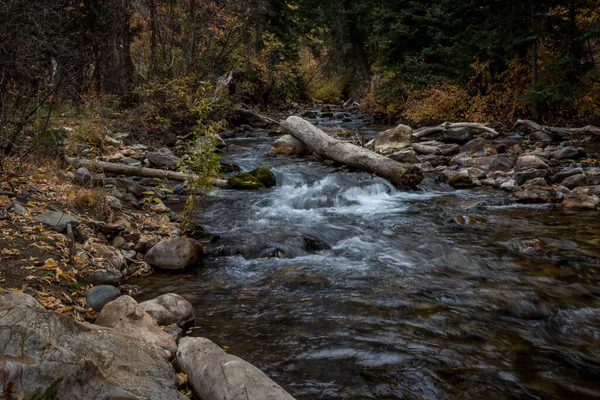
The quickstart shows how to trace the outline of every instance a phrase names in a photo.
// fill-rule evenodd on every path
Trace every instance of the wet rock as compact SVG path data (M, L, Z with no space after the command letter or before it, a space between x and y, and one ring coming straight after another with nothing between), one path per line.
M176 167L179 161L179 157L176 156L171 152L167 149L162 149L156 152L147 152L146 157L152 166L162 168L172 168Z
M145 301L139 304L159 325L167 325L176 324L181 327L185 328L192 324L195 318L194 310L191 303L178 294L172 293L168 293L151 300Z
M170 238L172 239L163 240L158 243L147 252L144 259L151 266L162 269L177 270L183 269L193 265L199 262L203 253L203 247L198 241L187 238Z
M527 155L523 155L518 158L514 169L518 172L530 169L550 169L545 159L536 155L529 154Z
M263 183L254 176L246 172L238 174L228 178L228 187L232 189L241 190L254 190L263 189L264 187Z
M194 337L185 337L180 340L177 352L177 360L182 370L186 373L195 395L204 400L219 400L223 399L234 400L260 399L265 400L293 400L293 397L257 368L244 360L233 355L226 353L218 346L206 338Z
M562 148L551 153L550 157L558 160L579 158L579 153L577 149L573 147L565 147L567 148Z
M86 281L94 285L116 285L123 279L123 275L120 271L113 269L106 269L102 268L91 272L86 276Z
M275 141L269 151L269 153L277 155L290 156L296 156L307 155L311 153L311 149L301 141L290 135L284 135Z
M470 227L478 227L482 228L486 226L488 222L487 218L481 216L469 215L460 215L452 218L453 223L461 226Z
M460 153L458 154L463 154L467 156L474 157L478 157L489 156L497 154L497 151L494 145L490 141L481 138L477 138L467 143L462 147L460 149Z
M91 288L85 295L87 307L91 308L96 311L100 311L105 305L121 296L119 289L113 286L107 285L99 285Z
M563 208L574 209L596 209L600 203L600 199L598 196L598 192L597 187L591 186L585 187L579 187L572 190L569 195L564 198L561 204Z
M587 186L589 185L589 180L587 176L583 174L576 174L578 175L573 175L566 178L561 182L562 185L570 189L573 189L578 187Z
M165 358L169 358L177 349L174 339L167 333L163 331L149 314L131 297L127 295L123 295L117 299L105 305L94 323L97 325L107 327L140 340L152 347L164 350L165 354Z
M446 142L462 144L466 144L468 142L472 139L473 133L470 128L464 127L466 128L453 128L445 130L442 134L440 140Z
M425 155L432 154L444 156L451 156L457 154L460 148L460 146L456 144L449 144L433 141L427 141L429 142L412 143L412 148L419 154Z
M79 323L64 315L43 310L21 307L7 308L5 302L0 302L0 308L5 309L0 314L0 347L2 351L3 378L0 387L10 388L10 398L42 399L39 394L54 384L57 392L52 398L81 400L88 399L132 399L143 398L157 400L181 400L176 389L177 377L169 362L155 349L136 339L97 325Z
M74 227L80 223L78 219L68 214L61 212L57 211L53 211L47 210L42 213L35 218L35 221L49 227L57 232L61 232L65 230L67 224L70 223Z
M541 131L533 131L529 136L529 140L531 141L552 142L553 140L552 135L551 137L548 133Z
M398 152L392 153L388 157L396 161L403 163L407 163L414 164L422 162L417 156L415 151L411 148L407 148Z
M396 127L380 133L375 137L373 144L373 148L375 152L385 155L388 155L410 147L412 140L412 129L406 125L401 124Z
M273 173L267 168L262 166L250 171L250 174L260 181L264 186L268 188L276 186L276 179Z
M552 187L544 186L528 186L522 188L514 193L516 200L521 203L533 204L546 203L550 203L554 202L555 196L555 191Z
M557 173L552 177L552 182L555 183L560 183L565 179L568 177L575 175L581 174L583 173L583 169L579 167L577 168L570 168Z
M522 185L526 182L533 179L538 178L542 178L547 181L549 175L548 171L544 170L534 169L528 169L523 171L518 172L513 175L513 179L518 183L516 184Z
M313 236L303 235L301 238L302 245L305 250L309 252L316 252L326 250L330 250L331 246L326 242L320 239Z

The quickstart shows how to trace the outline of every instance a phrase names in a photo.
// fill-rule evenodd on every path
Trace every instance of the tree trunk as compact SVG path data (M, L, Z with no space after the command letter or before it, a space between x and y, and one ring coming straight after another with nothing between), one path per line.
M351 9L352 7L351 0L346 0L344 3L344 10L348 16L348 20L347 21L349 38L354 50L357 64L365 82L368 82L371 78L371 71L369 62L366 54L364 41L358 26L355 15Z
M422 181L423 175L421 169L416 166L400 163L391 159L350 143L334 139L302 118L295 116L291 116L281 124L285 132L290 134L304 143L314 152L318 155L377 175L390 181L398 187L414 187Z
M118 175L145 177L150 178L156 178L179 181L184 181L190 177L194 178L194 176L180 172L148 168L128 166L122 164L112 163L94 160L73 158L67 158L67 162L75 167L85 166L94 169L102 170L101 171ZM220 187L227 187L227 181L220 179L214 179L213 186Z

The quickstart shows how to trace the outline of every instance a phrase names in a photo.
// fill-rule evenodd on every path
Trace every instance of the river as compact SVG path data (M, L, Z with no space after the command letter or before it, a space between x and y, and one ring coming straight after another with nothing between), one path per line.
M435 175L428 174L419 191L399 191L382 179L329 166L316 158L276 158L265 155L274 139L259 130L252 138L230 139L236 150L224 158L248 170L264 164L275 173L278 183L275 188L254 192L223 190L205 201L196 218L208 230L221 238L214 245L237 247L239 255L206 259L202 267L182 274L157 273L134 282L141 287L140 301L167 292L179 293L194 304L197 319L191 335L204 336L262 369L298 399L368 399L599 398L600 392L600 220L598 212L569 212L547 205L525 206L510 202L505 192L487 188L457 191L435 181ZM364 133L373 134L378 129L360 125ZM331 248L318 250L319 241L325 241Z

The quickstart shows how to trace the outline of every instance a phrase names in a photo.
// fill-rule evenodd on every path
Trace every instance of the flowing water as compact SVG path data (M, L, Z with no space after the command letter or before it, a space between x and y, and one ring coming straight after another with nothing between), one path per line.
M381 179L328 166L316 158L273 158L265 155L273 140L264 132L253 138L230 140L236 151L226 157L247 170L263 165L273 169L278 181L277 187L256 192L222 190L216 197L207 200L196 218L208 230L221 238L215 244L231 249L232 256L206 259L202 268L180 274L157 273L134 283L142 287L141 301L169 291L179 293L194 304L197 324L191 335L206 336L230 352L255 364L299 399L405 399L600 398L600 221L598 212L569 212L549 206L526 206L510 203L503 192L491 189L455 191L427 176L419 191L400 191ZM332 248L319 249L321 240Z

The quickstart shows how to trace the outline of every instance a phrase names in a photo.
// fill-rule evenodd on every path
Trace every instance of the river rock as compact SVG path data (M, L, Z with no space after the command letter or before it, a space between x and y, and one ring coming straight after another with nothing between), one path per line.
M116 270L121 271L127 267L127 261L120 251L116 248L99 243L96 242L89 245L91 249L94 256L94 261L100 264Z
M41 389L42 393L54 383L57 393L51 398L80 400L95 399L126 399L181 400L176 389L177 377L169 362L155 349L134 338L97 325L79 323L64 315L34 307L14 307L4 302L0 302L0 347L2 351L2 378L0 388L6 392L10 386L10 398L42 399L36 393ZM27 303L36 302L32 297Z
M552 177L552 182L555 183L560 183L566 178L574 175L583 174L583 169L579 167L577 168L570 168L557 173Z
M292 156L296 156L307 155L311 153L311 149L301 141L297 139L291 135L284 135L276 140L273 144L269 151L269 153L277 155Z
M152 166L162 168L171 168L176 167L179 161L179 158L167 149L162 149L156 152L147 152L146 157Z
M520 189L518 183L513 179L511 179L507 181L500 184L499 187L500 189L508 191L512 191Z
M460 154L451 159L452 164L464 167L475 167L482 170L487 173L498 171L510 171L515 164L514 160L503 155L495 155L479 157L474 157L464 154Z
M162 240L150 249L146 254L144 260L150 265L157 268L164 269L177 270L186 268L199 262L203 253L203 248L199 241L187 238L170 238L172 239Z
M393 153L387 156L394 160L402 163L406 163L413 164L420 163L421 161L417 156L415 151L411 148L407 148L397 152Z
M293 400L293 397L256 367L242 359L233 355L226 353L214 343L207 339L199 337L185 337L180 340L177 352L177 360L181 368L186 374L196 396L205 400L246 400L250 399L271 400Z
M229 177L227 182L228 188L239 190L254 190L263 189L264 187L263 183L254 176L247 172L242 172L242 173Z
M406 125L401 124L396 127L380 133L375 137L373 144L373 148L375 152L385 155L392 154L411 146L412 138L412 128Z
M12 205L9 210L14 214L20 216L24 216L28 215L28 213L27 209L20 204L16 203Z
M432 154L446 156L451 156L457 154L460 148L460 146L456 144L449 144L433 141L429 141L427 142L413 143L412 148L419 154L425 155Z
M107 327L138 339L157 349L161 349L165 351L165 357L168 358L176 351L177 347L173 338L159 327L156 321L130 296L124 295L105 305L94 323L97 325Z
M478 180L469 174L468 170L461 170L459 171L446 171L445 174L447 177L447 183L451 186L456 189L461 189L470 188L478 186ZM445 181L445 179L440 179L441 181Z
M548 186L548 182L543 178L542 177L538 177L529 180L524 183L523 186Z
M520 185L522 185L526 182L533 179L538 178L542 178L547 181L549 175L548 171L544 170L532 169L528 169L523 171L518 172L513 175L513 179Z
M550 169L545 159L539 156L531 154L523 155L518 158L516 163L515 170L518 172L530 169Z
M419 160L424 163L426 162L430 163L433 167L446 166L449 164L450 160L449 158L444 156L433 154L426 154L428 155L423 155L419 157Z
M587 176L583 174L576 174L578 175L573 175L566 178L561 182L562 185L570 189L573 189L578 187L587 186L589 185L589 180Z
M552 142L553 140L552 135L551 137L548 133L541 131L533 131L529 136L529 140L531 141Z
M181 327L185 328L192 324L195 318L194 310L191 303L178 294L172 293L168 293L151 300L145 301L139 304L159 325L167 325L176 324Z
M440 140L452 143L465 144L471 140L473 135L473 131L467 127L462 128L451 128L444 131L441 136Z
M105 305L121 296L119 289L113 286L109 285L99 285L91 288L85 295L87 307L91 308L96 311L100 311Z
M551 187L545 186L525 186L514 193L516 200L521 203L535 204L540 203L549 203L554 202L555 196L555 189Z
M106 269L102 268L91 272L86 276L86 281L94 285L116 285L123 279L123 275L120 271L113 269Z
M274 174L267 168L262 166L250 171L250 174L260 181L264 186L268 188L276 186L276 179Z
M489 156L497 154L497 151L494 145L489 141L485 139L481 138L477 138L465 144L460 150L459 154L462 154L473 157L478 157Z
M78 219L68 214L61 212L57 211L53 211L47 210L42 213L35 218L35 221L40 223L58 232L61 232L65 230L67 224L70 223L74 227L80 223Z
M558 160L579 158L579 153L577 149L573 147L566 147L557 150L551 153L550 157Z
M596 209L600 203L600 199L598 195L600 191L595 188L600 188L600 187L596 186L590 186L586 187L579 187L572 190L569 195L564 198L561 204L563 208L576 209Z

